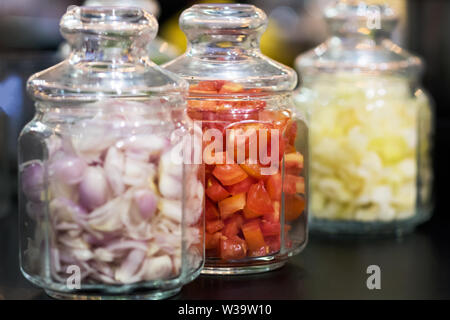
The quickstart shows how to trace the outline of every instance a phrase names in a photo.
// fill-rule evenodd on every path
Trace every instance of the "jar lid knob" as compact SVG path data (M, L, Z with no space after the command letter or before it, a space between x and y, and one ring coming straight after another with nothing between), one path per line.
M184 11L179 20L181 29L185 32L188 38L194 38L199 35L205 34L233 34L237 35L241 34L260 33L264 32L267 26L268 20L264 11L252 5L244 4L197 4Z
M324 15L333 34L352 33L360 33L368 35L373 33L378 34L382 34L388 36L395 28L398 22L398 15L390 6L384 3L378 3L375 1L353 0L340 0L325 9Z
M130 38L144 37L149 41L156 36L158 29L158 24L156 18L151 14L141 8L133 7L122 7L70 6L65 15L61 18L60 27L62 35L71 43L78 33L102 37L103 36L114 38L121 37L125 38L132 37Z

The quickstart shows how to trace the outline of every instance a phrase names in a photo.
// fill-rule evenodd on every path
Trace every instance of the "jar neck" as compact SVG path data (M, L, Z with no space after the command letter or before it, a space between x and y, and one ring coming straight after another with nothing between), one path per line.
M115 64L132 63L138 62L144 54L145 50L139 42L135 39L129 38L103 37L87 35L72 45L72 52L70 58L69 58L72 63L86 62L102 62Z
M187 54L192 56L211 57L215 58L220 57L226 58L227 60L239 57L254 55L260 52L260 35L254 34L203 34L195 39L189 40L188 45Z

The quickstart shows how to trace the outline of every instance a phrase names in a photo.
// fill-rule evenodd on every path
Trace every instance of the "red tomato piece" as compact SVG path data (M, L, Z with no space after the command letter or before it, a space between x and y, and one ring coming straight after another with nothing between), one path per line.
M221 259L226 260L235 260L244 258L247 254L247 245L245 241L237 236L229 238L222 236L220 243L220 255Z
M249 191L250 186L256 182L253 178L249 177L246 178L246 179L238 183L227 187L227 189L231 195L235 195L241 193L245 193Z
M296 219L301 215L305 208L306 201L305 200L302 196L298 195L286 195L285 202L285 221L292 221Z
M294 152L292 153L287 153L284 155L285 167L286 168L298 168L302 169L303 167L304 159L302 154L298 152Z
M219 247L220 241L220 240L222 236L221 232L217 232L213 234L207 233L205 235L205 249L208 250L212 249L216 249Z
M248 256L252 257L256 257L265 256L269 254L270 253L270 249L269 246L265 245L256 250L248 250Z
M239 214L234 214L233 216L229 218L225 221L225 225L222 231L222 234L229 238L238 235L239 232L242 225L244 221L243 217Z
M266 183L266 187L270 197L272 200L276 200L280 201L281 199L282 185L282 178L280 173L273 175L269 177Z
M242 193L225 199L219 202L218 203L221 219L224 220L228 218L234 213L240 210L244 209L244 208L246 204L246 200L245 193Z
M210 176L207 180L206 187L206 193L209 198L215 202L217 202L222 200L228 197L230 194L214 177Z
M274 209L273 212L266 214L264 214L264 218L266 221L273 222L279 222L280 220L280 213L281 205L280 201L273 201L273 203L272 204Z
M207 198L205 202L205 217L207 221L215 220L220 218L220 214L215 204L214 204Z
M251 186L247 194L247 206L250 211L255 213L259 213L263 215L272 213L274 210L271 199L269 195L264 186L263 180L258 182L258 183Z
M286 174L284 178L283 190L286 194L290 194L290 195L298 193L304 193L305 191L305 185L304 178L302 177L297 176L288 174Z
M239 165L235 164L223 164L221 165L217 165L213 171L213 175L225 186L232 185L242 181L248 177L248 175Z
M257 218L264 215L264 213L258 212L254 212L247 207L249 206L246 205L243 210L243 214L246 220Z
M250 176L256 179L266 180L271 176L269 175L264 175L262 171L261 172L262 168L259 164L253 164L247 159L245 162L245 163L240 164L241 168Z
M206 224L206 229L207 233L213 234L214 233L221 230L224 226L224 224L222 220L218 219L219 220L207 221Z
M221 88L219 92L219 94L240 93L241 91L242 93L244 89L242 85L236 83L230 82L226 82Z
M265 236L263 237L271 236L275 236L280 234L281 230L281 224L277 221L278 222L274 222L263 220L260 225L262 233Z
M261 251L261 249L266 247L266 244L260 227L258 221L251 221L253 222L248 222L241 226L242 230L242 231L248 246L249 251L253 252L257 252Z
M265 241L267 245L269 248L269 253L274 253L279 251L281 246L281 242L279 234L275 236L269 236L265 237Z
M291 120L287 124L284 131L284 138L286 145L294 146L297 134L297 124L296 122Z
M208 92L209 94L213 93L217 93L222 87L225 83L225 81L221 80L214 80L210 81L201 81L195 85L190 86L190 90L189 88L190 93L199 93Z

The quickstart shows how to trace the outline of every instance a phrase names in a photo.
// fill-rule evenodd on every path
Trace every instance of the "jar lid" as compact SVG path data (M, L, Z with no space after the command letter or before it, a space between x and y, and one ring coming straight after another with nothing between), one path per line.
M188 49L183 55L163 65L164 68L174 72L191 83L208 80L226 80L241 84L247 88L257 88L264 92L278 92L294 90L297 82L297 76L294 70L263 55L260 50L260 39L267 26L268 20L266 14L260 9L252 5L244 4L198 4L184 11L179 20L181 28L188 39Z
M309 74L342 71L364 73L388 73L410 75L415 75L419 73L422 67L421 59L413 55L390 40L391 35L398 21L397 14L387 5L368 5L363 1L348 0L340 1L336 4L325 9L325 16L331 35L327 41L299 56L295 63L297 69L303 74Z
M86 0L83 5L86 6L128 6L139 7L154 15L155 16L159 16L160 8L158 3L154 0Z
M172 92L187 92L187 83L170 72L159 67L147 58L145 46L156 36L158 25L154 16L142 9L134 7L83 7L71 6L61 20L60 26L61 32L71 46L72 51L68 59L50 68L31 76L27 84L28 92L37 100L66 102L89 101L95 101L105 98L144 98L150 95L162 95Z

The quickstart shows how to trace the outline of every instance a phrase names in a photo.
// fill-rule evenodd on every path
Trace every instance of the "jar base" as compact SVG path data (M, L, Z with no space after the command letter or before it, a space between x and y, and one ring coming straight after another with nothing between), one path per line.
M427 220L425 217L416 217L406 220L400 220L389 222L370 222L348 221L338 221L326 219L321 219L315 218L310 224L310 233L316 236L346 236L369 237L379 236L394 237L401 237L413 232L417 225Z
M46 294L52 298L60 300L160 300L169 298L176 295L181 291L181 287L177 287L179 288L175 288L162 291L162 290L147 292L129 294L107 295L100 294L74 293L68 293L60 292L48 289L45 289Z
M238 275L255 274L267 272L275 270L283 267L286 263L286 261L282 261L278 262L275 262L268 264L248 266L244 266L222 267L219 265L215 265L205 266L201 272L202 275Z

